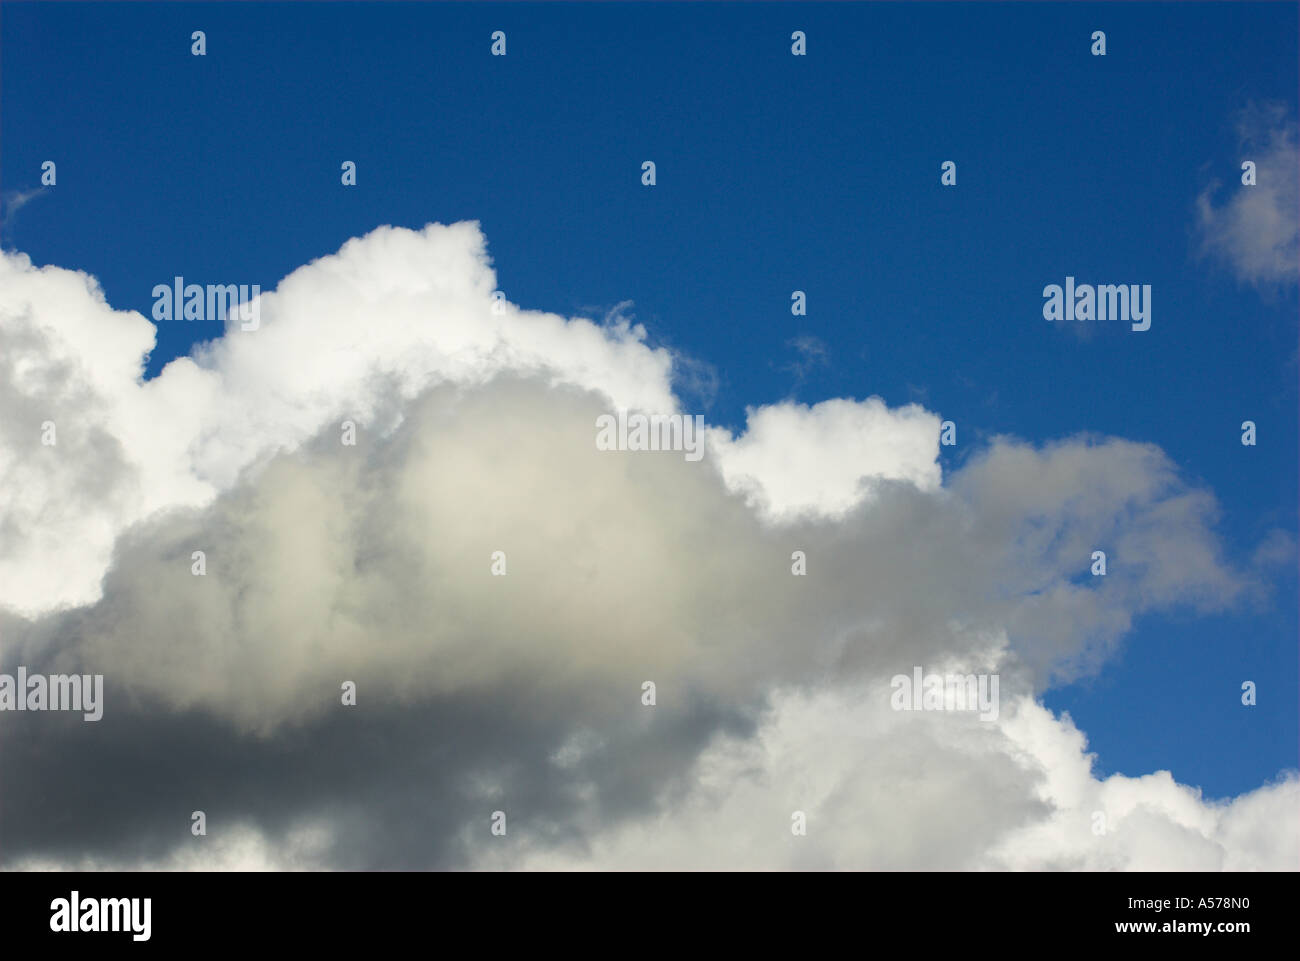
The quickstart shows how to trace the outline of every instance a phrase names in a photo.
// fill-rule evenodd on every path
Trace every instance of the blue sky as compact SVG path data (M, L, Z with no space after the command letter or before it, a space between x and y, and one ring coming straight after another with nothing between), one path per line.
M1250 103L1279 103L1296 118L1297 8L1292 4L416 4L5 4L0 14L0 188L7 194L37 187L41 161L58 158L58 187L18 209L0 233L4 248L98 276L110 304L150 315L152 286L179 274L199 282L238 277L270 289L289 271L378 226L479 220L506 296L525 307L597 317L624 301L652 338L716 371L716 391L682 386L688 405L737 430L747 405L878 395L893 407L914 400L958 424L960 445L942 455L949 467L997 433L1044 442L1086 431L1155 443L1222 504L1221 532L1230 557L1243 564L1270 529L1297 532L1297 286L1257 288L1197 250L1196 199L1214 179L1239 190L1238 113ZM1289 563L1265 603L1206 618L1176 613L1143 619L1099 677L1048 694L1049 707L1069 710L1099 756L1099 773L1164 770L1218 798L1247 791L1297 763L1297 583ZM1151 284L1153 326L1139 334L1114 321L1083 332L1043 321L1041 288L1071 275L1089 282ZM148 373L220 332L218 323L163 324ZM801 336L824 345L824 361L796 374ZM507 31L508 57L488 55L492 30ZM357 188L339 186L341 161L358 163ZM1258 707L1240 706L1239 683L1259 684ZM957 162L958 186L940 187L939 164ZM807 291L808 316L790 315L790 292ZM191 57L189 34L207 31L207 57ZM1242 447L1239 424L1257 421L1259 445ZM794 29L808 34L808 57L789 55ZM1088 54L1094 29L1107 32L1107 56ZM657 187L640 185L641 161L657 163Z

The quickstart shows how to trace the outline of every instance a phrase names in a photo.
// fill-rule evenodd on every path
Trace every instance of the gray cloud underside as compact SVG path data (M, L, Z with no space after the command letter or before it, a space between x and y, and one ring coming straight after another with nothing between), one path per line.
M888 710L888 678L917 664L1002 671L1004 704L1101 662L1140 612L1180 605L1218 610L1249 592L1252 576L1224 564L1213 531L1214 499L1184 484L1156 447L1080 437L1044 450L1000 440L932 492L894 481L842 520L766 525L711 465L674 455L597 452L592 440L600 396L506 376L478 389L437 388L419 397L396 432L343 447L331 427L295 453L278 455L204 510L180 510L137 526L120 540L99 603L31 621L7 618L4 665L106 674L106 720L95 725L49 715L8 715L2 751L0 849L7 865L165 863L237 829L254 831L268 866L440 868L529 866L644 863L624 853L593 860L605 833L695 809L695 795L731 762L713 757L721 744L748 745L776 716L776 701L859 692L860 727L840 735L846 751L874 773L873 795L828 792L818 818L881 841L856 866L967 868L1007 864L997 845L1051 816L1054 805L1037 794L1045 778L1001 728L952 715L901 715ZM763 847L743 846L754 866L839 866L817 847L791 848L787 810ZM739 857L722 822L703 864L681 849L679 866L722 866ZM1109 548L1111 575L1080 577L1096 544ZM189 813L207 813L210 838L189 837ZM764 796L798 805L788 782L769 784ZM494 809L508 812L507 839L487 832ZM341 681L358 682L358 707L339 705ZM1087 863L1046 846L1043 866ZM807 552L809 576L791 577L790 553ZM491 551L507 552L508 576L490 576ZM190 552L207 552L208 576L190 575ZM658 684L657 706L641 706L641 681ZM747 785L761 761L732 772L730 784ZM908 782L923 784L929 801L907 794ZM854 818L855 805L871 803L870 819Z

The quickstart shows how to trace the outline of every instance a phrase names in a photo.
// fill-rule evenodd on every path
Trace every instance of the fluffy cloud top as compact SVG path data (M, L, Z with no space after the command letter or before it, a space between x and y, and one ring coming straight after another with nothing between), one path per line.
M159 377L142 382L143 364L155 341L153 324L137 313L111 310L93 277L54 267L36 268L21 254L0 254L0 397L8 414L0 427L0 604L28 614L95 601L117 536L131 525L168 508L206 506L247 468L348 419L386 433L401 421L405 404L437 384L484 385L503 373L541 376L549 383L598 392L612 408L665 414L679 410L670 386L672 358L666 350L647 347L643 328L622 323L606 326L493 304L496 282L478 225L462 223L415 231L383 227L296 271L260 299L260 329L245 332L232 320L225 336L167 365ZM920 411L889 412L877 399L857 404L839 401L805 412L785 405L754 411L758 428L733 445L725 431L711 431L726 476L777 511L841 511L861 497L859 482L892 477L937 484L937 421ZM780 447L808 428L817 430L816 444L841 450L828 477L804 488L808 465L783 458ZM42 424L54 423L58 445L42 446Z

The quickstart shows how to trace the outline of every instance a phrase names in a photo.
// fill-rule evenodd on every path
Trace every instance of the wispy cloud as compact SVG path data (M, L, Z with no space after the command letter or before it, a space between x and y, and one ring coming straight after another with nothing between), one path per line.
M1211 257L1228 265L1240 282L1260 288L1296 283L1300 258L1300 193L1297 182L1300 171L1296 124L1281 104L1260 105L1251 105L1242 111L1237 123L1241 162L1249 160L1256 164L1256 185L1250 186L1237 182L1225 187L1218 179L1207 186L1197 198L1197 229L1200 255ZM1225 195L1223 202L1216 205L1216 196Z
M801 386L811 372L820 367L829 367L830 352L825 342L813 335L802 334L786 342L786 346L793 349L798 356L780 369L794 373L796 380L796 387Z
M39 186L25 191L9 191L0 196L0 228L8 228L12 227L17 212L24 207L32 200L46 192L46 187Z

